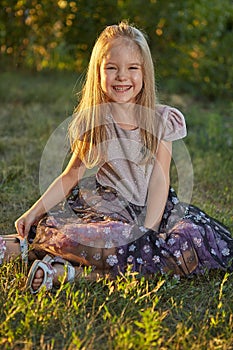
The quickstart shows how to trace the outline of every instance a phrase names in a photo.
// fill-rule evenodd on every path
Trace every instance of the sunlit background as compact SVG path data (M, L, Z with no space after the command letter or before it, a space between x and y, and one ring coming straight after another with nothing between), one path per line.
M233 6L231 0L178 0L125 0L81 0L75 1L57 0L1 0L0 27L1 69L11 68L27 68L40 71L45 69L68 70L83 72L86 68L91 49L98 35L106 25L116 23L123 19L127 19L140 28L144 29L148 36L149 42L158 71L157 78L159 82L166 78L172 82L174 80L188 90L195 88L202 94L210 97L230 95L230 90L233 74L232 44L233 40Z

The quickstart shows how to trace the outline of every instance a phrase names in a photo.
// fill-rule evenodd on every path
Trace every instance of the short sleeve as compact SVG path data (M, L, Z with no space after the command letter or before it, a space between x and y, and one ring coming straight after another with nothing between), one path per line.
M177 109L169 106L163 105L157 105L157 114L159 118L158 120L159 124L159 129L158 136L160 140L169 141L173 141L184 138L187 134L185 119L182 113Z

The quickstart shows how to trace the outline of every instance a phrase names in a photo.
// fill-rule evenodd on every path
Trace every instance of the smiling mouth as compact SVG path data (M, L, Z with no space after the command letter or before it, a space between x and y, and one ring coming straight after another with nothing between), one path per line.
M117 92L126 92L130 90L131 88L132 87L128 85L126 86L113 86L113 89Z

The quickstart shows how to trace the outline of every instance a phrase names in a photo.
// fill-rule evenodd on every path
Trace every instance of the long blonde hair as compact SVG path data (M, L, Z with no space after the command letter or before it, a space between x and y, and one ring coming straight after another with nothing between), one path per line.
M112 25L105 28L97 40L93 48L87 72L86 79L81 94L81 99L75 111L74 116L69 128L69 133L72 151L77 152L79 157L89 169L95 166L101 161L101 156L105 151L103 148L106 143L107 137L106 127L103 116L103 104L107 104L108 100L101 87L100 82L100 65L108 49L108 44L113 40L117 38L126 38L131 40L136 43L140 51L142 57L143 83L143 87L137 97L136 103L141 110L142 118L139 117L141 138L144 147L146 160L150 159L149 154L155 154L157 145L155 115L156 94L155 90L154 67L149 47L146 39L143 33L139 29L129 25L125 20L116 25Z

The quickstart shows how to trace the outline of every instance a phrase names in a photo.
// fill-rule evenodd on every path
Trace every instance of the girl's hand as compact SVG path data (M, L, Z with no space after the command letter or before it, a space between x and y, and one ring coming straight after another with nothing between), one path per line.
M33 224L35 223L36 219L33 215L29 213L25 213L19 218L15 221L15 227L17 231L17 232L21 237L26 238L28 235L30 229Z

